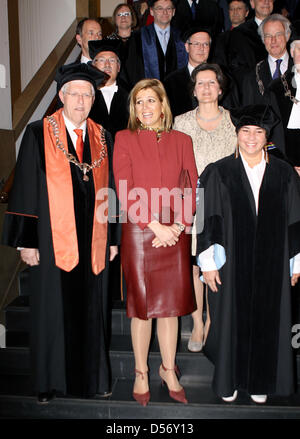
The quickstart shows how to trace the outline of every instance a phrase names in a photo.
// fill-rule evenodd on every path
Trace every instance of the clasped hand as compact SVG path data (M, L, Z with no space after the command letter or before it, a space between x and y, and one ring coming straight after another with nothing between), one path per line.
M20 251L20 253L21 259L27 264L31 266L34 266L39 265L40 259L39 249L25 248Z
M155 235L155 237L152 242L152 246L156 248L158 248L162 246L164 247L176 245L179 239L181 232L176 224L172 224L171 226L167 226L153 221L148 226L153 232Z

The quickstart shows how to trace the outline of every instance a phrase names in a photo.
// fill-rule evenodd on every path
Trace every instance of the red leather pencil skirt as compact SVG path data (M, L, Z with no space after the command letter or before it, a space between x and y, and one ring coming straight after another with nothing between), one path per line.
M141 319L181 316L191 313L196 309L196 305L193 287L190 254L190 235L182 233L177 244L171 247L152 248L152 241L155 236L151 230L145 227L144 232L135 224L129 222L122 225L122 233L121 256L127 291L127 317L137 317Z

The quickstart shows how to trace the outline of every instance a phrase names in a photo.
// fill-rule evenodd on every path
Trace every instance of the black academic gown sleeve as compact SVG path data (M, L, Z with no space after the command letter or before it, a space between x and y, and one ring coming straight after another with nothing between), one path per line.
M123 67L124 67L123 73L124 75L124 79L128 85L129 91L137 82L145 77L143 56L142 41L141 34L140 30L137 31L133 32L132 36L129 41L128 48L128 53L127 58Z
M165 78L164 83L165 88L168 96L171 108L172 114L174 118L179 115L191 110L197 106L197 103L194 97L193 99L190 83L190 76L189 71L187 66L171 73Z
M205 202L204 207L204 223L203 232L197 235L197 253L198 255L214 244L218 244L224 247L226 252L224 221L222 202L222 192L220 180L217 171L212 169L214 164L210 164L205 169L201 175L199 180L201 186L197 189L204 192L204 198ZM203 196L198 198L202 200ZM201 209L198 205L197 209Z
M39 161L39 150L36 143L34 130L40 130L37 124L28 125L25 131L21 145L16 166L13 188L10 194L8 210L6 213L3 229L3 236L2 240L3 244L13 247L39 248L38 232L37 228L39 215L38 200L39 185L38 170L37 165Z
M109 188L112 190L111 195L112 195L109 199L108 224L109 231L108 232L109 238L109 242L110 246L116 246L120 245L121 241L121 225L119 221L119 201L117 195L113 171L113 140L111 135L107 130L105 134L108 153L109 163Z
M228 57L227 55L228 62L228 66L241 88L243 76L260 61L266 58L268 54L257 32L258 26L253 18L240 25L232 30L229 35L228 46Z

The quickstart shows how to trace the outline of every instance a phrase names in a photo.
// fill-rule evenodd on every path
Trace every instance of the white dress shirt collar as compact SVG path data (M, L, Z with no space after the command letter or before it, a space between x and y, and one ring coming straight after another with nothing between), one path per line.
M81 57L80 63L81 61L81 63L85 63L85 64L89 62L90 61L92 60L89 58L88 58L82 54Z
M195 68L196 67L194 67L189 63L188 62L188 67L187 65L190 75L191 75L193 71Z
M258 26L261 24L263 20L262 20L255 16L255 18L254 19Z
M261 160L258 164L251 168L248 164L241 151L240 150L240 155L244 166L247 177L249 181L254 198L255 202L256 209L256 213L258 212L259 194L260 188L264 174L266 165L265 156L264 158L264 153L262 150L261 155L262 155Z
M281 74L286 73L284 72L288 69L289 57L287 50L282 57L279 59L282 59L282 61L280 65L280 70ZM268 55L268 61L270 69L271 75L273 78L273 75L276 69L276 64L277 58L275 58L270 55Z
M74 129L78 129L77 128L65 115L63 111L62 113L66 128L69 134L72 141L73 145L76 151L76 147L77 135L74 131ZM78 128L84 130L83 131L83 141L85 141L86 129L87 124L85 119L85 121L81 124L82 125Z
M115 92L116 93L118 90L118 86L115 81L114 83L108 86L105 86L100 89L101 92L105 101L107 107L108 113L110 113L111 103Z

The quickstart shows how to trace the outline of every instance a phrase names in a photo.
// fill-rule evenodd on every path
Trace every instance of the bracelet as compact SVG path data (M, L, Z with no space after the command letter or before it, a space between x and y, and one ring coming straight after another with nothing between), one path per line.
M182 232L185 230L185 225L181 224L182 223L175 222L175 223L178 227L181 233Z

